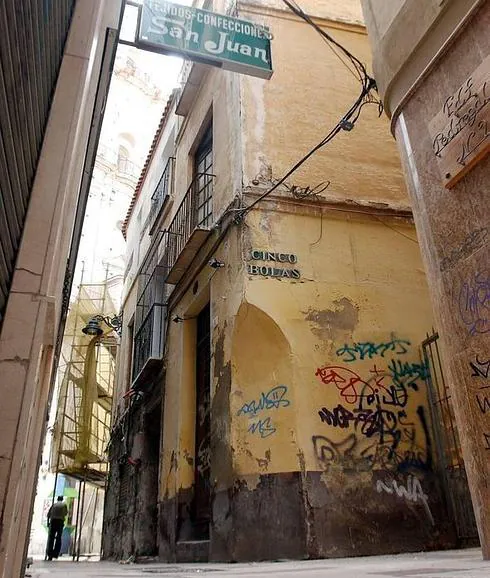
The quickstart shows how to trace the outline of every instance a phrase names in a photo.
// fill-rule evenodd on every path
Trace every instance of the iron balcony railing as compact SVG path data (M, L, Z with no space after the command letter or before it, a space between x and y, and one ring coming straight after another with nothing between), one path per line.
M162 360L164 348L166 313L166 305L168 301L169 287L165 284L166 270L158 264L163 251L160 245L165 236L162 232L161 238L155 240L143 263L143 267L138 279L138 296L135 314L134 327L135 332L134 337L132 380L134 387L140 380L143 370Z
M167 304L155 303L148 310L134 338L133 364L132 379L134 383L150 359L158 360L162 359L165 338L166 316Z
M215 175L207 173L197 173L186 193L167 231L167 246L164 257L164 267L170 271L182 252L195 229L209 230L212 225L212 206L213 186Z
M117 160L117 171L122 175L133 177L138 177L139 170L135 163L127 158L123 157L119 157Z
M157 221L160 214L161 210L172 193L173 187L173 181L175 158L173 157L169 157L166 166L151 198L151 206L149 216L148 218L150 226L150 233L153 233L153 228Z

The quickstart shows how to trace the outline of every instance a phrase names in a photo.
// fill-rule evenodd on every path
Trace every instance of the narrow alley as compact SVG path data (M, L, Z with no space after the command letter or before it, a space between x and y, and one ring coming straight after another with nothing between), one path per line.
M443 577L448 578L476 578L488 576L490 569L490 561L482 561L479 548L439 552L408 554L393 556L382 556L306 561L289 561L237 564L173 564L127 565L104 562L88 562L74 563L61 561L56 563L35 562L29 573L32 578L129 578L157 576L165 576L169 578L191 578L205 573L208 578L235 576L242 578L269 577L294 578L298 577L313 578L414 578L420 576L427 578Z

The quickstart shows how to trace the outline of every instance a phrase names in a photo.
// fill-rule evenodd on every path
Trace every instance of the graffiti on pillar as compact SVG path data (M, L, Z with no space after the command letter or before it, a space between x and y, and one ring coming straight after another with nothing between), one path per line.
M457 302L459 314L462 321L472 336L479 334L484 334L490 332L490 271L481 271L476 273L470 278L462 283L457 294Z
M424 386L428 375L428 369L424 363L404 358L409 353L410 341L392 336L390 340L383 342L368 342L345 344L335 352L342 362L318 368L315 374L322 384L329 386L328 399L332 400L332 391L338 393L338 399L318 409L318 415L323 425L340 430L346 430L350 434L339 444L333 443L328 435L314 435L312 440L317 461L326 470L334 464L343 463L345 467L352 467L355 461L360 469L388 469L405 472L410 469L430 470L432 466L431 441L424 408L410 398ZM349 364L353 361L362 362L360 369Z
M460 245L454 248L445 256L441 260L440 265L440 269L442 272L454 266L455 264L471 255L486 244L488 237L490 227L484 227L472 231L465 237Z
M475 379L479 392L475 394L475 399L480 413L484 416L490 415L490 375L490 359L481 360L477 354L474 359L469 364L472 371L471 376ZM490 433L483 433L484 449L486 450L490 450Z
M244 403L237 413L237 416L244 416L250 420L247 431L250 433L259 435L262 438L266 438L272 435L277 431L270 415L263 415L264 413L273 412L288 407L291 403L287 396L288 388L284 385L278 385L266 392L262 392L258 399L254 399Z
M484 433L485 447L486 450L490 450L490 433Z
M434 520L429 505L429 499L422 487L420 480L413 475L409 475L405 484L394 479L386 480L376 480L376 491L379 493L385 493L389 495L394 495L407 501L415 504L419 503L423 505L431 524L434 525Z
M473 371L472 377L477 377L486 379L489 377L490 369L490 359L485 361L481 361L477 355L474 361L470 362L470 366ZM489 385L483 387L490 387Z

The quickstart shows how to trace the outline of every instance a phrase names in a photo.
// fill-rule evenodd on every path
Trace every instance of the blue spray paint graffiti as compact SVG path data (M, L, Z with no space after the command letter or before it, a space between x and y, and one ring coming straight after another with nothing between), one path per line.
M461 285L457 299L460 316L462 321L472 336L476 334L484 334L490 331L490 271L485 272L478 272L469 280Z
M336 351L336 356L341 357L344 362L352 362L367 359L371 359L377 356L384 357L385 353L390 352L399 355L406 354L411 343L407 340L397 339L393 335L391 341L378 343L370 342L365 342L353 343L352 345L346 344Z
M259 413L269 411L276 410L287 407L292 403L286 398L287 392L287 387L282 384L271 389L266 393L262 393L258 400L252 400L244 404L237 412L237 416L245 416L251 419L256 418ZM248 433L257 434L264 438L268 437L277 431L272 421L271 417L265 417L251 423L248 428Z
M243 405L238 412L237 415L248 415L252 417L256 416L260 412L264 410L278 409L281 407L286 407L290 405L290 401L284 398L287 392L287 386L282 385L272 388L268 393L262 393L259 400L253 400Z
M251 423L248 429L248 432L253 434L257 433L263 438L268 437L276 432L276 429L273 424L270 417Z

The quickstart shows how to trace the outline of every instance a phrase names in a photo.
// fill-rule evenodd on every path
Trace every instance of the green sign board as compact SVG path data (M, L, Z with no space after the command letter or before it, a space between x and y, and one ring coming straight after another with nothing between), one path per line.
M139 47L163 53L180 55L194 61L210 64L229 70L268 79L272 76L271 47L271 36L267 28L251 22L162 0L144 0L137 41Z

